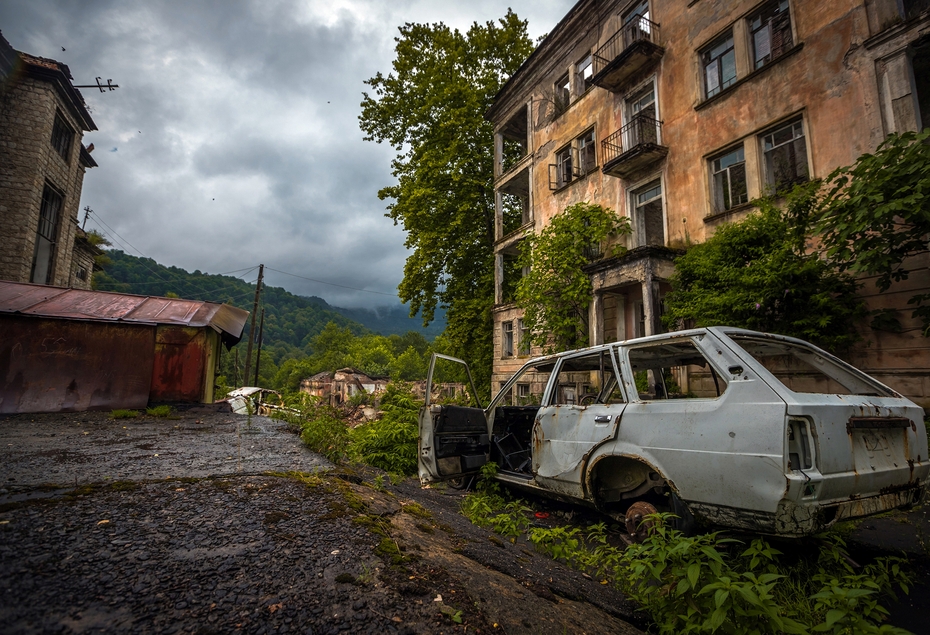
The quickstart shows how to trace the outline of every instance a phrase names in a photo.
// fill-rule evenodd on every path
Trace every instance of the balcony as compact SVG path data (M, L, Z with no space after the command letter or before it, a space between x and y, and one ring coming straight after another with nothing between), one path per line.
M622 27L594 54L592 83L611 91L618 92L633 77L650 67L662 57L664 50L659 44L659 25L642 16L637 16Z
M660 144L662 122L644 115L637 115L626 125L602 141L603 173L622 178L626 178L659 162L668 154L668 148Z

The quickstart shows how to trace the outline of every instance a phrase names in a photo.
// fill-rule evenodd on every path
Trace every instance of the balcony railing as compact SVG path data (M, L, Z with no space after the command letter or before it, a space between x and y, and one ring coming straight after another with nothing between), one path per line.
M621 84L632 75L660 57L664 51L659 44L659 25L642 16L637 16L622 26L602 47L596 51L593 57L593 71L592 82L609 90L618 90Z
M660 145L662 122L645 115L638 115L619 130L602 140L603 172L624 178L666 156L669 149Z

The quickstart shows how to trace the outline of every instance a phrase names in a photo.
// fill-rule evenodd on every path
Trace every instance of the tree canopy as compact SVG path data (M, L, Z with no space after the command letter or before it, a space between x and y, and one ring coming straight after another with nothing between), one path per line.
M452 353L467 359L475 369L485 390L489 389L491 358L491 309L493 302L494 193L493 188L493 127L483 116L506 79L517 70L533 49L525 24L511 10L501 19L483 24L475 23L464 33L441 24L406 24L399 29L393 71L386 76L379 72L367 82L374 94L364 93L359 121L366 140L389 143L397 151L391 170L398 183L379 190L381 200L389 200L387 216L405 228L409 253L399 291L402 300L409 303L412 315L421 309L425 324L432 320L437 306L448 307L446 336L453 347Z
M521 278L517 290L517 302L524 310L524 326L530 330L533 344L549 349L564 350L589 345L589 325L588 310L592 297L592 283L589 275L582 268L602 254L601 245L608 237L629 234L631 230L628 218L619 216L613 211L596 204L581 202L569 207L552 218L551 222L538 233L527 236L522 243L518 266L528 273ZM622 247L614 247L610 255L618 255Z

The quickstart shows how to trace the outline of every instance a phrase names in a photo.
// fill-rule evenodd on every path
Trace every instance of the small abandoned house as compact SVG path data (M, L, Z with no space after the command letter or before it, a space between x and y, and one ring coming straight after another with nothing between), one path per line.
M239 341L249 312L218 303L72 289L0 281L0 413L50 412L142 408L150 402L170 401L212 403L221 342L228 348Z
M353 368L343 368L332 373L328 372L322 372L301 381L300 391L328 400L331 405L340 405L348 402L350 398L363 392L373 395L383 392L390 381L388 377L378 376L371 376Z

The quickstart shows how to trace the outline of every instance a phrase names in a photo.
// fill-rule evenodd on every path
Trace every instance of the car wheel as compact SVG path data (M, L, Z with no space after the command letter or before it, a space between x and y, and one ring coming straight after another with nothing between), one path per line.
M675 529L681 532L686 536L694 536L697 530L696 521L685 502L674 492L669 492L669 502L670 512L675 516L670 519L670 525Z
M466 490L470 485L474 477L467 476L469 477L464 476L462 477L454 478L447 481L448 486L453 489L460 490Z

